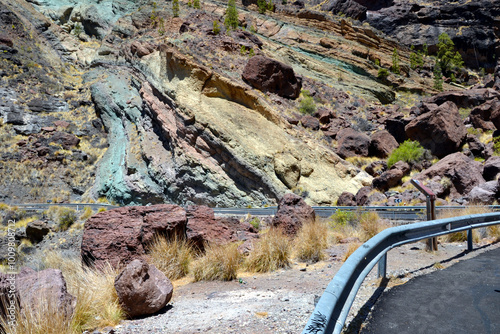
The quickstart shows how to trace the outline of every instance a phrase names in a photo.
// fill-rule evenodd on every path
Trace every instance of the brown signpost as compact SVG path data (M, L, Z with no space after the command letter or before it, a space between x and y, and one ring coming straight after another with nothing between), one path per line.
M427 220L436 220L435 211L435 202L436 196L429 188L424 185L419 181L411 178L411 183L421 192L426 196L426 202ZM432 251L436 251L438 247L437 242L437 238L435 237L427 240L427 246L428 250Z

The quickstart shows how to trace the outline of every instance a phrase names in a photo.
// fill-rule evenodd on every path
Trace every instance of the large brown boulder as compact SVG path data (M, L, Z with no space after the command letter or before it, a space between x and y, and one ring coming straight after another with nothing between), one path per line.
M39 220L37 220L27 224L26 229L26 235L27 239L31 241L33 243L38 243L42 241L45 235L46 235L50 232L50 228L47 222Z
M500 101L497 99L493 99L495 100L488 101L476 107L471 111L470 116L470 120L472 124L475 128L480 128L484 130L495 130L495 124L500 124L498 119L500 115Z
M345 158L355 156L365 156L365 157L369 155L370 139L367 135L350 128L341 130L337 135L338 143L337 153L340 157Z
M328 0L321 6L321 10L331 12L336 15L339 14L343 14L347 17L357 20L362 20L366 19L367 8L354 0Z
M399 145L395 138L387 130L381 130L376 132L371 135L370 151L370 155L374 155L381 158L385 158L389 156L393 150L397 148Z
M311 223L315 221L315 213L312 207L305 203L305 202L301 197L291 193L286 193L279 202L277 212L274 217L271 224L274 227L281 228L287 235L294 236L296 234L303 224Z
M498 189L498 181L490 181L479 185L473 188L468 195L467 198L470 204L476 204L491 205L497 197Z
M355 197L356 201L356 205L361 206L367 205L367 201L373 190L374 189L370 186L365 186L361 188L360 188L356 194Z
M476 186L485 182L485 181L482 175L482 167L480 163L475 161L461 153L457 152L449 155L436 163L431 167L425 170L414 178L420 181L425 181L438 176L442 178L445 177L451 181L450 195L453 199L467 194Z
M494 156L490 158L484 163L483 176L485 180L490 181L495 179L500 172L500 156Z
M500 98L500 93L490 88L482 88L478 89L474 89L453 91L446 91L438 94L426 100L429 103L434 103L438 105L441 105L447 102L452 102L461 108L472 108L480 105L486 102L495 98Z
M249 60L242 73L242 79L253 87L262 91L274 93L280 96L294 99L299 96L302 86L300 78L296 77L292 67L283 63L261 55L257 55L249 59Z
M356 202L355 195L349 192L344 192L338 197L336 205L339 206L356 206Z
M431 150L431 153L441 158L451 153L457 152L467 135L466 129L461 118L456 105L451 102L446 102L441 105L432 112L425 113L412 120L405 128L406 135L413 140L419 141L423 147Z
M41 308L46 308L48 303L66 317L68 318L72 316L76 303L75 297L68 293L66 283L61 271L56 269L47 269L37 272L30 268L24 267L16 277L16 282L19 298L21 308L25 308L31 310L35 310Z
M114 267L119 267L127 264L133 260L144 255L148 244L152 242L156 234L169 237L175 235L184 237L187 223L185 210L177 205L162 204L160 205L123 207L99 213L88 219L84 227L81 251L83 261L89 265L103 266L107 261Z
M115 279L114 285L121 305L123 309L130 318L140 316L153 314L165 307L172 297L173 291L173 287L169 279L153 265L149 265L143 260L136 259L129 263Z
M236 241L244 241L258 237L258 232L249 223L241 222L237 219L228 217L222 218L215 218L213 210L206 206L187 206L186 213L188 221L186 231L187 239L197 248L203 250L206 243L224 244Z

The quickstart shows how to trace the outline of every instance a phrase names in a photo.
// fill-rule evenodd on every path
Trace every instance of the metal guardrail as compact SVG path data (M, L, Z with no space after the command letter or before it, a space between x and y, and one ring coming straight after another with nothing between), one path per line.
M78 211L83 208L88 207L95 209L104 208L109 209L118 208L119 206L112 205L108 204L90 203L28 203L26 204L9 204L9 206L22 208L26 210L42 211L54 206L67 207L75 208Z
M387 252L393 248L406 244L429 238L466 230L468 231L468 249L472 250L472 229L500 224L500 213L487 213L442 219L392 227L381 232L366 242L353 253L342 266L327 287L317 304L304 329L302 334L328 334L332 333L339 334L343 328L346 319L355 297L362 283L375 264L379 261L379 276L385 276Z

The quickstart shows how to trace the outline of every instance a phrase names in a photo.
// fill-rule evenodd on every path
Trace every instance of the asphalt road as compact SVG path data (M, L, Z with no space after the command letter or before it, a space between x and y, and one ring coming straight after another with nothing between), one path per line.
M495 334L500 333L500 248L479 255L475 258L460 262L445 269L437 271L427 275L418 277L403 285L392 288L381 296L375 306L367 326L360 332L364 334L389 334L393 333L402 334L406 333L417 334L440 333Z

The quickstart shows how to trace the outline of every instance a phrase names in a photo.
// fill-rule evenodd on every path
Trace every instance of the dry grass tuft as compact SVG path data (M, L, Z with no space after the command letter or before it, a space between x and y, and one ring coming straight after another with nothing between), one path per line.
M494 238L495 240L495 242L500 241L500 225L493 225L486 228L488 236Z
M328 246L328 227L326 223L316 221L312 223L304 224L298 233L294 241L295 257L301 261L306 261L310 263L314 263L324 259L325 257L324 251Z
M26 308L20 309L19 305L14 313L16 320L15 324L10 325L7 319L3 318L0 318L0 332L7 334L59 334L63 333L68 334L75 334L79 332L71 326L71 319L69 318L59 311L54 299L50 298L49 300L38 300L36 309L32 308Z
M464 207L463 209L447 210L440 210L437 216L438 219L449 218L457 217L466 215L479 214L489 213L493 212L490 208L483 206L478 206L473 205ZM442 242L462 242L467 241L467 231L462 231L454 233L441 236L439 239ZM478 243L481 239L481 234L478 229L474 229L472 232L473 243ZM496 226L493 226L493 230L487 227L488 234L490 235L490 231L494 232ZM496 237L492 235L491 236Z
M242 256L238 250L239 243L228 243L230 244L222 245L208 244L205 248L205 254L195 261L192 269L195 281L206 280L217 280L228 281L236 278L238 269L242 260Z
M345 262L349 257L351 255L363 244L361 243L350 243L348 248L346 252L343 257L343 261Z
M175 280L186 276L189 272L189 266L193 258L193 249L187 240L176 237L169 239L158 235L148 249L148 262L156 266L161 271L171 280Z
M114 280L119 272L108 265L99 270L95 269L82 267L80 258L71 258L65 257L56 252L48 252L43 260L46 267L60 269L64 276L67 284L68 290L73 296L77 297L77 302L75 311L71 320L71 329L79 333L86 330L108 326L115 326L126 317L120 306L114 285Z
M331 220L330 225L332 228L332 234L337 241L347 238L357 238L363 242L368 240L386 228L390 227L389 223L381 219L376 212L358 212L338 211L330 217Z
M267 232L262 235L259 241L255 246L254 250L251 252L246 261L246 268L252 272L269 272L280 268L284 268L290 266L291 250L291 242L288 236L285 235L280 229L270 228Z
M382 220L376 212L364 212L359 217L359 225L361 229L361 236L362 236L361 240L366 241L373 237L385 229L389 227L389 225L386 221Z

